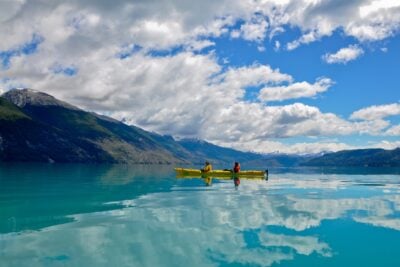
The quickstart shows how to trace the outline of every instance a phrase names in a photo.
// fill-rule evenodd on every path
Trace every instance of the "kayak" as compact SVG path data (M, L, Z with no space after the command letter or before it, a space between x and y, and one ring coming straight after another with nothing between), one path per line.
M268 170L263 171L255 170L251 170L241 171L238 173L234 173L230 170L215 170L208 172L204 172L198 169L179 168L175 168L176 173L178 178L191 177L213 177L230 178L228 179L235 178L260 179L268 179Z

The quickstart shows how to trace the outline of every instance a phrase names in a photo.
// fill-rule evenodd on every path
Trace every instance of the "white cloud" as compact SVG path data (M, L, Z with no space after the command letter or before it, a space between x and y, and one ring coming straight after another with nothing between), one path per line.
M399 148L400 146L400 141L391 141L383 140L383 141L372 144L371 143L369 147L376 148L380 148L392 150L391 149Z
M395 29L396 28L390 27L381 27L381 25L366 25L360 24L362 25L353 25L349 26L346 29L347 34L355 37L361 41L375 41L382 40L390 36L394 33Z
M209 140L223 144L229 142L231 146L245 148L252 150L273 152L277 150L283 150L276 146L270 146L269 140L273 138L286 138L302 136L310 137L327 136L346 135L360 133L377 133L388 126L388 122L382 121L352 123L342 119L331 113L322 113L316 108L299 103L291 104L293 105L261 107L260 104L251 104L242 103L223 108L218 114L216 114L211 118L216 124L224 127L216 127L210 126L205 128L204 135ZM316 146L309 145L309 150L315 151ZM285 148L287 152L293 145ZM306 144L304 144L303 151L305 151Z
M361 17L366 17L374 13L382 11L382 9L387 10L391 8L398 7L400 7L400 2L396 0L379 0L381 1L373 0L375 1L371 1L367 4L360 7L359 12Z
M386 117L391 116L400 115L400 104L396 103L392 104L384 105L376 105L361 109L351 114L350 119L371 120L375 120L382 119Z
M200 51L206 48L207 48L211 47L215 45L215 42L214 42L207 40L194 40L196 41L189 42L187 46L189 51Z
M386 135L395 136L400 136L400 125L396 125L394 126L393 126L386 131ZM400 147L400 142L399 145Z
M236 30L231 32L231 37L236 38L242 37L244 40L260 42L264 40L265 39L268 27L268 23L263 16L257 16L248 21L241 25L240 30Z
M297 39L287 44L287 48L291 50L296 48L302 44L307 44L319 40L325 36L330 36L336 30L343 30L344 34L356 38L362 42L382 40L393 35L399 29L400 15L399 4L395 3L391 0L385 1L362 0L358 1L345 1L339 2L331 0L325 1L292 1L287 5L285 10L287 17L281 17L281 22L296 26L302 29L302 35Z
M308 44L313 42L324 36L317 31L311 31L307 33L302 35L299 39L288 43L287 45L287 49L289 50L293 50L297 48L301 45L304 44Z
M260 1L256 2L250 1L229 0L217 1L206 0L199 3L192 2L183 4L179 1L171 1L167 3L158 1L148 2L135 2L120 0L117 4L111 5L105 1L83 1L73 0L66 3L62 1L54 1L50 4L41 2L17 0L19 1L2 1L0 17L4 23L0 26L0 36L3 41L0 45L1 51L22 43L34 32L45 35L47 40L54 38L64 38L69 36L71 30L76 30L76 34L86 41L121 42L135 43L148 48L166 49L190 42L200 36L219 36L228 32L228 27L232 25L237 21L244 21L240 29L231 33L233 37L241 37L247 40L261 42L268 35L272 38L277 33L282 33L284 26L298 27L302 32L302 37L287 44L288 49L293 49L302 44L306 44L318 40L322 37L331 35L336 29L343 29L345 34L356 37L361 41L380 40L393 35L399 28L399 4L392 0L378 1L365 0L344 2L328 1ZM51 30L57 25L57 31Z
M4 22L16 15L20 9L26 1L24 0L3 0L1 1L0 18L0 22Z
M364 52L361 48L355 45L351 45L351 46L345 48L341 48L340 50L333 54L325 54L323 57L324 61L325 61L330 64L336 63L340 63L345 64L350 61L354 60L361 56Z
M235 97L239 97L243 96L245 88L251 86L261 86L267 84L275 84L285 82L289 82L293 79L290 75L282 73L278 69L274 70L268 65L253 64L249 66L236 68L230 68L224 73L216 77L220 79L216 81L219 88L223 88L228 91L231 91Z
M232 30L230 35L231 35L232 38L239 38L241 33L240 32L239 30Z
M305 97L312 97L320 93L324 92L333 85L333 81L328 78L319 78L313 85L307 82L303 82L293 83L286 86L266 87L261 90L259 95L259 99L266 102L273 101L281 101L289 99L293 99Z
M214 113L212 120L217 126L212 126L204 127L204 135L208 140L221 141L228 140L235 146L235 142L242 143L250 142L253 140L261 140L271 138L279 138L301 136L312 136L346 134L357 132L362 129L370 129L365 125L356 127L352 124L339 118L335 114L321 113L317 108L298 103L282 106L268 106L266 107L261 104L255 103L250 104L245 102L241 102L228 106L223 106L218 113Z
M281 43L279 41L275 41L274 49L275 51L279 51L281 46Z
M308 154L315 154L326 151L330 151L335 152L339 151L360 148L345 143L329 141L329 142L324 141L295 143L289 145L281 142L275 141L269 141L269 139L256 139L248 142L238 143L236 144L235 148L247 151L251 151L261 153L274 153L295 154L299 154L303 155ZM235 145L230 143L221 143L221 145L230 146Z
M359 7L373 3L368 0L359 2L343 1L339 5L331 1L248 1L230 0L214 1L210 0L185 2L179 1L100 1L24 1L20 0L0 2L0 51L11 50L22 46L32 40L32 36L41 36L43 40L35 54L10 57L10 68L1 71L1 84L6 88L23 86L41 90L86 109L104 113L159 133L168 134L184 137L200 137L211 141L255 149L268 138L287 138L299 136L341 135L361 133L376 134L389 126L386 121L362 122L353 122L342 119L334 114L321 112L318 108L298 103L284 106L266 106L262 103L254 103L244 97L255 87L262 87L260 98L267 102L304 97L313 97L328 90L333 82L327 77L312 83L305 81L297 81L289 74L260 63L237 67L219 65L217 56L211 51L204 55L204 48L215 46L210 37L230 36L257 42L257 47L263 49L263 41L268 38L275 43L275 48L285 47L285 42L273 39L280 34L284 34L287 26L301 29L302 37L288 45L292 48L329 36L335 29L343 29L345 33L356 37L361 41L387 37L397 31L400 20L395 5L386 4L382 13L373 12L366 17L360 18ZM69 76L54 72L54 66L75 66L77 75ZM163 56L151 56L162 50L169 50L174 48L179 51ZM234 25L239 22L241 27L230 33ZM308 150L315 151L317 146L311 145ZM265 152L271 151L268 145L264 145ZM122 54L128 55L125 59L118 58ZM307 151L306 145L297 149Z
M94 50L75 62L79 69L77 75L72 77L47 71L54 63L52 57L44 57L39 53L26 57L14 58L10 69L4 72L7 77L19 77L18 81L26 86L34 84L34 88L42 90L83 108L107 114L152 131L182 137L199 137L220 144L248 150L256 150L262 152L284 151L290 153L315 153L319 150L337 150L347 147L343 144L301 144L289 146L278 143L270 146L269 138L289 138L299 136L329 136L362 133L377 133L389 125L384 121L362 122L350 122L342 119L331 113L322 113L318 108L298 103L282 106L265 106L261 103L248 102L243 98L248 87L280 84L284 82L293 83L293 77L267 65L254 64L249 66L222 70L213 54L199 55L189 52L185 52L165 57L152 57L140 51L122 60L109 54L117 54L118 48L107 47L101 50ZM322 79L313 84L304 83L306 90L302 92L301 96L311 96L326 90L331 81ZM285 92L287 97L300 97L299 93ZM72 87L80 90L71 91ZM107 64L97 64L104 61Z
M82 1L74 0L66 2L62 1L55 1L48 3L33 0L18 6L19 13L8 17L6 22L2 23L0 27L0 36L3 41L0 45L0 50L6 50L25 42L34 32L45 37L47 43L62 42L66 43L73 40L91 44L94 49L99 45L134 43L149 49L167 49L178 45L187 43L201 35L213 35L218 36L224 32L224 27L233 22L224 10L224 3L220 2L207 1L202 4L194 4L186 5L173 2L169 4L157 1L141 3L121 0L112 5L104 1ZM238 4L232 3L231 7L236 8Z

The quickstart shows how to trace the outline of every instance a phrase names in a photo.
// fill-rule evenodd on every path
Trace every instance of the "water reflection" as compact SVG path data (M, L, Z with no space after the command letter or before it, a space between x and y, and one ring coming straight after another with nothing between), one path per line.
M212 180L213 178L209 176L207 176L203 178L204 182L206 186L211 186L212 184Z
M240 183L240 179L237 177L236 176L233 180L234 185L236 189L239 187Z
M173 172L172 166L166 165L160 165L155 167L147 165L109 165L107 169L104 170L103 174L98 176L101 183L105 185L125 185L136 181L137 180L151 179L151 180L163 178L170 177Z
M0 236L0 266L41 266L45 265L92 266L215 266L235 265L268 266L294 262L303 256L320 266L328 263L335 267L334 261L344 253L335 238L356 242L348 238L355 229L367 229L366 235L376 235L376 229L385 228L390 234L382 245L389 255L398 249L400 233L400 178L396 176L379 176L313 175L281 174L273 177L269 182L253 180L242 180L239 190L235 190L231 180L216 180L213 184L213 190L204 190L204 181L200 179L182 180L156 180L151 183L156 190L148 190L130 197L122 192L122 197L101 198L121 207L101 212L95 211L71 215L72 222L43 228L43 230L4 234ZM395 266L399 261L398 257L390 257L390 266ZM134 178L130 183L121 182L115 184L136 185L141 183ZM111 178L119 170L110 170ZM128 174L120 181L126 181L132 174ZM357 245L351 253L357 253ZM376 256L366 254L365 258ZM342 225L351 225L351 229ZM167 181L168 186L161 186Z
M119 209L123 208L119 201L134 198L143 194L168 190L173 184L174 179L165 179L173 174L173 169L169 166L160 166L154 167L142 165L102 165L62 164L10 164L8 165L0 165L0 233L12 232L26 230L38 230L53 225L67 223L73 220L70 215Z

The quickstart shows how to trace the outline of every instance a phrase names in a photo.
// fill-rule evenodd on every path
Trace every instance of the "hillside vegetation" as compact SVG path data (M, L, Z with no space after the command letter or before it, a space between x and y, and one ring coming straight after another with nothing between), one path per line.
M366 149L343 151L332 153L326 154L320 157L312 159L308 161L303 163L302 165L307 166L345 166L352 167L356 166L375 167L400 167L400 148L392 150L376 149Z

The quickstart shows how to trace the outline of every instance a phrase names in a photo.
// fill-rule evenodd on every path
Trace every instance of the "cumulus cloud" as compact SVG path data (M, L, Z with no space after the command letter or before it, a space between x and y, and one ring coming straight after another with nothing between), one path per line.
M304 44L308 44L313 42L317 40L323 36L323 34L322 34L317 31L310 31L310 32L303 34L299 39L288 43L287 46L286 46L288 50L293 50L297 48L301 45Z
M203 136L208 137L205 139L216 141L230 141L234 146L236 142L244 143L271 138L286 138L300 136L312 137L319 136L324 136L345 135L355 133L362 131L377 131L388 125L382 124L352 123L342 119L331 113L322 113L318 108L298 103L281 106L264 106L258 103L249 104L245 102L241 102L227 107L223 107L211 117L211 121L215 123L219 127L210 125L204 128Z
M302 30L302 35L297 39L287 44L287 50L293 50L302 44L306 44L321 39L322 37L332 35L335 30L342 30L345 35L354 37L361 42L374 41L382 40L395 34L399 29L399 24L400 18L398 15L400 11L399 7L399 3L392 0L378 1L371 0L349 1L336 1L332 0L324 1L291 1L285 6L285 10L289 14L284 20L281 16L281 21L294 26L295 25Z
M293 83L286 86L266 87L261 90L259 95L259 99L266 102L271 101L281 101L285 100L306 97L312 97L327 90L327 89L333 85L333 81L328 78L319 78L313 85L307 82L303 82Z
M257 150L261 152L285 151L290 153L315 153L318 147L322 150L337 150L346 146L342 144L320 145L304 143L293 148L280 144L272 146L267 140L271 138L289 138L299 136L345 135L349 134L378 132L389 125L384 121L362 122L348 122L331 113L323 113L318 108L298 103L281 106L266 106L262 103L245 101L247 87L291 83L296 90L299 84L305 84L304 91L283 92L288 97L312 96L327 89L331 82L328 78L318 80L315 84L301 83L293 83L293 77L267 65L256 64L237 68L231 67L223 71L213 54L202 55L186 52L164 57L154 57L142 51L137 52L126 58L111 57L108 48L93 51L74 63L80 68L76 75L70 76L48 71L48 67L55 63L51 57L43 57L39 53L26 57L13 59L11 68L5 72L8 77L19 77L18 81L26 85L34 84L38 88L83 108L96 111L144 128L164 134L169 134L179 137L199 137L218 144L249 150ZM108 62L99 65L98 62ZM112 53L118 51L117 47Z
M351 46L345 48L341 48L340 50L333 54L326 54L323 56L323 60L329 64L338 63L346 64L348 62L356 59L361 56L364 52L361 48L355 45L351 45Z
M393 0L383 0L379 1L366 1L359 9L359 13L361 20L356 22L351 25L347 26L346 31L347 33L356 37L362 41L372 41L381 40L385 38L393 35L398 30L398 26L399 20L398 15L400 11L400 2ZM370 23L364 23L361 21L370 21Z
M284 26L298 27L302 32L302 37L287 44L287 49L293 49L302 44L306 44L318 40L322 37L331 35L336 29L343 29L345 34L355 37L361 41L381 40L394 34L399 28L400 19L398 15L400 5L392 0L378 1L367 0L338 2L333 0L325 1L256 1L214 1L208 0L201 3L182 3L178 1L172 1L168 3L157 1L135 2L120 0L115 5L111 5L105 1L53 1L50 5L41 2L17 0L19 1L2 1L0 17L4 22L0 28L0 36L9 36L0 45L0 51L24 42L25 38L35 32L41 33L51 38L60 39L68 37L74 30L79 29L81 37L110 42L134 42L142 46L154 48L167 48L187 43L199 36L219 36L229 31L229 27L238 21L244 21L239 29L232 32L232 36L258 42L264 40L267 34L271 36L281 32ZM57 25L58 31L46 30ZM93 34L97 34L97 38L93 38Z
M386 134L392 136L400 136L400 125L396 125L390 128L386 131Z
M0 50L5 50L22 43L34 33L44 36L48 43L76 41L92 44L92 49L99 45L134 43L150 49L165 49L189 42L201 35L218 36L224 32L224 27L232 23L231 17L224 15L224 3L214 4L211 0L201 4L179 4L173 1L169 4L157 1L149 2L134 2L121 0L112 5L104 1L83 1L73 0L68 2L62 1L54 1L47 3L40 1L19 1L18 12L8 17L6 21L0 26L0 35L4 41L0 45ZM234 2L230 7L238 7Z
M350 119L371 120L375 120L382 119L386 117L391 116L400 115L400 104L396 103L392 104L384 105L376 105L361 109L351 114Z
M287 74L281 73L279 69L273 70L269 65L254 64L249 66L236 68L230 68L224 73L216 77L215 82L218 88L222 88L231 92L236 98L243 96L245 88L251 86L260 86L268 84L278 84L284 82L289 82L293 80L291 76Z
M326 151L330 151L335 152L339 151L360 148L348 144L336 141L325 141L303 142L299 142L289 145L282 142L276 141L269 141L269 139L258 139L247 142L238 143L235 148L247 151L251 151L260 153L264 153L267 151L270 153L297 154L303 155L308 154L315 154ZM232 144L226 143L220 143L226 146Z
M239 30L235 30L231 32L231 37L236 38L242 37L245 40L260 42L264 40L265 39L268 27L268 23L265 18L261 16L256 16L258 17L253 18L249 21L242 24Z
M268 35L278 49L285 46L285 42L275 40L276 35L283 34L287 26L300 29L303 35L288 45L292 49L302 44L310 43L330 34L337 29L343 29L345 34L354 36L361 41L386 38L398 29L397 5L390 3L381 7L386 12L362 11L369 16L361 16L358 9L362 6L369 6L372 2L368 0L354 1L295 1L216 1L208 0L195 2L169 1L131 1L119 0L114 2L89 0L85 1L19 1L2 1L0 5L0 51L14 51L30 43L35 35L42 40L34 53L13 55L9 57L9 67L0 72L3 78L0 82L5 89L16 87L29 87L46 92L80 107L109 115L152 131L182 137L198 137L212 141L254 149L268 138L289 138L299 136L342 135L360 133L376 134L389 125L383 120L357 122L347 121L333 114L321 112L318 108L298 103L281 106L266 106L265 102L316 96L328 90L334 84L330 78L322 78L313 83L308 81L296 81L292 76L266 64L255 63L245 66L221 66L216 54L210 49L216 44L212 38L229 35L251 41L255 41L260 49L264 49L263 43ZM253 102L245 97L253 88L261 88L260 99L265 103ZM315 150L312 144L310 150Z
M396 7L400 7L400 3L398 1L394 0L383 0L379 1L373 1L368 4L361 6L359 12L361 17L366 17L371 14L378 12L382 10L387 10Z

